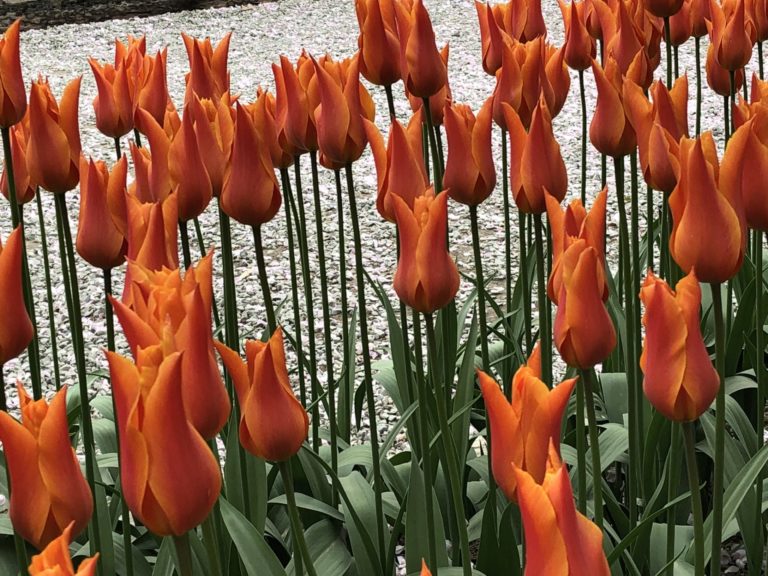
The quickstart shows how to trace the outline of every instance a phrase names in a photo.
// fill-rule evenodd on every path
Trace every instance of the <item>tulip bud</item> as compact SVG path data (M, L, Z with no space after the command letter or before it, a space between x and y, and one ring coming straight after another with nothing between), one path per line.
M748 63L751 57L753 41L748 32L746 25L744 0L736 0L735 8L727 14L719 2L710 0L710 11L712 19L707 25L715 61L723 68L730 71L740 70Z
M481 203L491 194L496 184L496 175L491 145L492 113L492 99L488 98L476 118L469 106L463 105L448 106L445 111L445 125L448 147L448 153L443 180L443 185L449 192L450 197L456 201L471 206L475 206Z
M731 96L731 80L729 71L719 64L716 57L716 49L714 44L710 43L707 52L705 66L707 82L711 89L719 95L726 97ZM740 92L740 87L744 85L745 78L743 69L737 69L734 74L734 92Z
M712 21L711 9L709 0L691 0L691 12L692 36L696 38L700 38L708 34L707 21Z
M554 323L554 338L555 344L563 360L570 366L583 369L591 368L608 357L616 345L616 335L614 327L603 300L607 290L604 274L604 264L593 247L587 245L586 240L577 240L559 257L562 279L558 300L558 308Z
M445 107L450 105L452 101L452 93L450 84L446 79L446 82L438 92L429 97L429 107L432 118L433 125L438 126L442 125L444 120L443 113ZM405 91L411 108L414 113L420 111L424 104L423 99L409 92L406 86ZM448 43L440 51L440 56L447 69L450 51Z
M504 35L496 19L493 8L484 2L479 0L475 0L475 6L477 13L480 30L482 53L482 62L483 68L488 75L495 76L497 71L502 65L502 55L504 39Z
M593 60L592 68L597 86L597 103L589 130L590 141L598 151L608 156L619 157L630 154L637 145L636 135L626 115L622 97L622 78L616 63L611 56L607 56L604 69Z
M96 576L98 557L98 553L92 557L83 560L80 564L76 573L70 557L69 547L73 536L74 523L70 523L59 536L50 542L40 554L33 556L28 571L30 576Z
M242 361L238 353L217 342L216 346L227 370L232 377L241 407L240 440L244 448L258 457L271 461L286 461L298 452L307 436L309 419L305 410L293 394L286 365L282 329L278 328L268 342L250 340L246 342L247 363Z
M112 138L119 138L130 132L134 126L134 114L136 105L134 84L135 78L128 78L128 70L123 62L116 66L109 64L102 64L90 57L89 63L94 75L98 92L93 101L93 106L96 118L96 128L105 135Z
M751 228L762 231L768 230L768 199L766 195L765 182L768 177L768 148L760 139L758 135L760 128L765 129L766 115L762 114L751 118L733 133L724 154L720 172L720 185L726 197L741 198L747 225Z
M447 69L437 49L434 31L429 15L424 6L422 0L414 0L410 9L403 3L396 3L396 15L401 51L401 69L403 81L408 92L420 98L427 98L437 93L447 82Z
M122 495L130 510L150 531L159 536L180 536L199 525L209 514L218 498L221 487L221 470L210 448L188 419L183 402L182 353L163 354L163 344L140 350L135 363L113 352L107 352L120 439Z
M433 576L428 568L424 559L422 559L422 567L421 571L420 576Z
M150 146L139 148L131 142L131 155L134 163L135 181L128 187L128 192L142 202L149 203L164 201L172 192L172 181L170 175L171 163L169 158L171 141L168 135L149 113L139 109L138 114L141 119Z
M20 59L19 37L21 19L17 19L7 28L0 40L0 127L7 128L19 122L24 117L27 107L26 92L22 75Z
M127 248L125 238L114 223L108 204L109 196L125 195L126 191L127 157L122 156L109 173L104 161L94 161L81 156L80 163L81 182L80 187L80 208L76 246L78 254L92 266L106 270L119 266L124 260ZM113 193L109 188L116 189Z
M435 196L433 188L429 188L420 196L414 199L414 203L412 208L400 197L396 195L392 197L400 239L400 257L394 279L394 288L400 299L415 311L425 313L431 313L444 307L453 300L458 290L460 281L457 268L447 249L447 205L448 195L444 192Z
M677 263L686 273L695 268L698 280L709 283L723 282L731 278L738 272L744 256L746 237L742 204L739 192L728 185L721 190L719 186L719 166L714 143L710 132L697 139L682 138L680 144L680 176L677 185L669 198L669 207L672 215L673 223L669 244L671 255Z
M578 3L572 0L569 6L562 0L558 1L565 25L564 60L571 69L582 71L590 67L592 62L596 55L596 43L589 33L586 24L587 3L583 1Z
M478 370L478 378L486 408L492 438L496 441L491 444L491 460L494 479L510 501L517 501L517 483L514 471L515 467L525 470L538 482L544 481L545 476L548 450L551 442L555 450L559 450L561 427L563 415L576 382L575 378L566 380L550 390L541 379L541 367L540 350L537 344L527 363L520 367L515 374L512 383L512 402L508 400L499 386L488 374Z
M27 113L21 121L10 128L11 153L15 188L16 202L20 205L30 202L35 197L37 185L31 180L27 164L27 148L29 137L29 117ZM5 163L3 160L3 172L0 178L0 192L10 201Z
M78 106L81 76L67 83L59 106L51 92L47 81L41 78L32 83L29 114L30 122L30 134L27 151L27 161L31 179L43 188L54 193L64 193L75 188L79 180L79 165L81 146L78 122Z
M193 94L201 98L206 98L217 101L221 99L224 94L229 92L230 82L230 76L227 65L228 55L231 36L231 32L227 33L214 49L209 36L202 40L193 38L181 32L182 37L186 50L190 67L190 71L185 78L186 83L185 104L190 100Z
M314 116L314 108L311 103L308 93L310 82L314 80L314 65L303 50L295 68L285 56L280 56L280 66L273 65L273 72L275 79L278 110L283 110L280 124L284 132L289 145L300 152L306 152L318 149L317 138Z
M159 125L163 125L163 121L170 98L168 91L166 74L167 64L167 47L153 56L147 56L143 57L140 80L137 97L137 110L142 109L152 116ZM144 127L138 114L135 114L135 125L144 134Z
M673 47L678 47L684 44L693 34L693 22L691 10L692 0L684 0L679 11L670 17L670 42Z
M93 510L92 494L80 468L80 464L70 442L66 401L66 388L59 389L49 405L44 399L33 401L27 394L22 385L17 383L22 420L20 424L6 412L0 412L0 440L3 444L11 483L13 487L10 499L10 518L16 532L38 549L43 549L69 525L74 522L73 533L78 534L87 526Z
M701 291L693 269L688 275L679 281L674 293L664 280L657 278L650 270L640 292L640 298L646 309L643 318L645 330L645 340L640 361L640 366L645 376L643 386L645 394L653 406L667 418L676 421L693 421L709 408L716 396L720 385L719 377L711 362L701 334L699 314L701 302Z
M275 168L284 169L293 165L295 153L288 153L284 147L285 138L278 124L277 113L277 106L275 96L270 93L259 88L257 92L257 101L245 107L251 117L260 142L269 149L269 154Z
M355 0L355 6L360 32L358 39L360 73L371 83L382 86L390 86L401 79L400 62L400 43L398 35L393 0Z
M33 339L35 329L28 315L22 288L22 252L23 248L21 228L16 228L8 237L4 248L0 241L0 307L3 311L3 320L0 324L0 370L5 363L21 354Z

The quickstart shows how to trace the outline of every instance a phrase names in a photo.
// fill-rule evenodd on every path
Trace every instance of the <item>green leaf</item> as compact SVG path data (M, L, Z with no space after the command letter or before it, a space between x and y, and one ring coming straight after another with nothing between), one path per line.
M327 504L302 493L296 493L296 503L298 508L317 512L339 521L344 521L344 515L335 508ZM285 494L281 494L269 500L269 504L279 504L287 506L287 500Z
M375 502L375 494L369 483L357 472L353 472L340 480L349 499L349 505L345 500L342 505L345 515L348 515L348 507L353 507L361 520L362 528L367 533L363 535L357 525L352 522L347 522L346 526L348 530L351 547L354 555L358 573L363 574L375 574L381 565L377 557L370 557L364 543L366 535L377 547L377 526ZM377 549L380 558L383 551ZM387 527L383 524L382 528L386 531Z
M627 378L626 373L600 373L600 382L603 390L604 404L609 421L622 426L624 422L624 415L628 413L628 395Z
M220 498L219 502L223 521L230 536L240 555L248 576L286 576L286 572L257 529L231 504L225 498Z
M305 530L305 537L313 564L318 575L326 575L343 576L352 564L353 560L341 537L341 528L333 525L327 519L314 524ZM287 574L292 575L296 573L292 559L287 568Z
M429 558L429 553L426 498L431 497L433 502L434 530L434 538L436 543L437 561L439 567L448 566L448 559L445 547L445 536L439 503L433 491L429 496L426 495L422 472L417 462L411 461L410 476L405 524L405 550L407 571L412 572L420 570L422 558Z

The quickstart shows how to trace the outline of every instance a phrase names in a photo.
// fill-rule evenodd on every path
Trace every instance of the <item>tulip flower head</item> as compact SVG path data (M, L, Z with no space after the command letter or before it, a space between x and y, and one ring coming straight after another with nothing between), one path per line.
M400 41L398 35L394 4L394 0L355 0L355 8L360 31L358 39L360 73L371 83L382 86L390 86L401 79L400 62Z
M35 198L37 185L31 180L27 164L27 145L29 138L29 117L27 113L22 120L10 128L10 138L16 201L20 205L28 203ZM8 189L7 174L3 160L3 171L0 177L0 192L10 201L10 194Z
M400 2L395 5L397 26L400 40L401 65L401 74L407 91L419 98L427 98L439 92L442 87L447 83L447 69L436 46L435 35L429 15L421 0L415 0L411 2Z
M517 501L517 479L513 469L526 470L537 482L542 482L545 477L548 451L551 443L555 450L559 450L562 417L577 379L568 379L550 390L541 379L541 365L540 350L537 344L527 363L519 368L514 376L512 384L512 402L508 400L499 386L488 374L478 370L478 377L488 416L491 435L494 441L491 446L491 456L493 476L509 501Z
M271 461L281 462L289 459L298 452L307 436L309 420L305 410L293 394L286 365L282 329L278 328L268 342L248 340L245 346L247 362L243 362L238 353L217 342L216 347L234 383L241 407L240 440L244 448L258 457Z
M736 0L724 6L714 0L709 0L711 19L707 24L715 62L725 70L734 71L741 69L749 62L752 52L753 40L750 36L745 13L745 0Z
M173 108L167 86L167 47L162 50L158 51L155 56L143 56L141 64L141 68L137 85L137 109L145 110L158 124L162 125L169 103ZM140 116L135 113L135 126L143 133L144 127Z
M445 107L450 105L452 101L452 93L449 81L447 79L446 82L439 91L428 98L429 104L429 109L431 114L433 125L438 126L442 125L444 121L443 113ZM409 92L405 86L405 93L412 111L416 113L422 109L424 103L423 99ZM445 44L440 51L440 56L447 69L450 52L449 44Z
M21 229L17 228L8 237L4 247L0 241L0 308L3 312L3 320L0 324L0 370L5 363L21 354L33 339L35 330L28 315L22 288L22 254L23 246Z
M707 52L705 66L707 81L710 88L716 93L725 97L730 97L732 90L730 72L718 63L716 56L716 49L714 44L710 43ZM733 79L734 83L734 92L739 92L744 83L745 79L744 71L741 67L740 69L735 70Z
M70 555L69 548L73 535L74 523L70 523L59 536L50 542L40 554L33 556L28 571L31 576L96 576L98 557L98 553L92 557L83 560L75 571Z
M751 228L762 231L768 230L768 198L764 184L765 179L768 175L768 147L765 140L768 117L765 109L748 120L733 133L724 154L720 172L720 186L726 196L741 198L747 225Z
M214 48L209 36L202 40L193 38L183 33L181 34L186 50L190 67L190 71L185 77L186 84L185 103L189 101L194 93L200 98L205 98L217 101L221 99L223 95L229 92L230 82L230 76L227 64L231 33L229 31Z
M608 156L619 157L630 154L637 145L637 138L634 130L627 116L622 96L623 84L621 73L616 62L612 57L608 55L604 68L594 61L592 67L597 87L597 105L589 129L590 141L598 151Z
M314 111L318 102L314 102L310 90L310 84L316 83L314 66L307 53L303 50L295 66L284 56L280 56L280 65L273 64L272 68L276 87L276 98L278 122L284 132L288 144L297 151L306 152L318 149L317 132L315 125ZM319 100L319 94L314 97Z
M475 0L475 6L477 13L480 30L483 68L488 75L495 76L502 63L502 54L505 31L503 31L498 22L495 14L499 12L503 5L490 6L485 2L479 0Z
M596 43L589 33L586 22L587 12L589 5L587 1L576 2L572 0L568 5L562 0L558 1L565 25L564 60L568 67L574 70L583 71L590 67L596 55Z
M400 257L394 279L394 288L400 299L415 311L423 313L431 313L444 307L453 300L458 290L460 281L457 267L447 248L447 207L448 195L445 191L435 196L433 188L429 188L420 196L414 199L413 207L409 206L404 199L396 195L392 197L400 239Z
M114 66L108 63L103 64L92 58L88 58L89 64L94 75L98 92L93 101L97 129L102 133L112 138L119 138L130 132L134 127L134 115L137 102L135 84L136 78L129 76L130 72L124 61Z
M420 574L420 576L432 576L431 572L427 566L426 562L423 558L422 561L422 566Z
M0 127L7 128L19 122L24 117L27 107L27 101L20 60L20 31L21 19L17 19L8 27L0 39Z
M78 534L85 529L91 517L93 506L92 494L80 468L80 464L70 442L66 401L66 387L60 389L48 404L44 399L33 401L20 383L17 385L22 419L19 423L6 412L0 412L0 441L2 441L13 488L10 500L10 519L17 533L39 550L43 549L73 523L72 534Z
M54 193L63 193L75 188L79 180L79 166L81 147L78 119L78 106L81 77L77 77L66 85L60 103L55 100L48 83L42 77L32 83L29 112L30 124L30 134L27 150L27 163L31 179L45 189Z
M678 12L670 17L670 42L673 47L678 47L684 44L693 34L692 0L684 0Z
M259 139L263 146L268 148L272 163L275 168L284 169L291 166L298 151L292 150L285 140L285 136L278 123L276 98L273 94L258 87L257 92L257 97L256 101L244 107L250 116Z

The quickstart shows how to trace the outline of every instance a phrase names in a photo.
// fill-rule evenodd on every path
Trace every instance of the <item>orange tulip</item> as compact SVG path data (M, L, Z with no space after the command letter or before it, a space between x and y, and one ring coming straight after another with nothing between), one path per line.
M243 107L250 116L261 144L268 147L270 157L275 168L283 169L289 167L293 164L296 151L287 152L285 148L289 148L279 125L277 115L277 105L275 96L261 87L257 88L257 101Z
M30 134L27 150L27 160L30 177L43 188L54 193L63 193L75 188L79 180L79 163L81 147L78 119L78 106L81 76L67 83L59 106L50 90L48 82L41 78L32 83L29 114L30 122Z
M429 15L421 0L414 0L409 8L403 1L396 4L396 17L400 41L401 63L401 73L407 91L419 98L427 98L439 92L442 87L447 83L447 69L436 46L435 35Z
M518 209L524 213L542 214L546 209L544 192L547 191L559 201L563 199L567 190L567 175L565 165L560 152L560 147L554 137L551 118L543 97L534 110L530 129L527 134L520 118L509 105L503 105L506 123L510 136L510 160L509 169L512 194Z
M186 83L185 104L191 99L192 95L217 101L221 99L223 95L229 92L230 82L230 76L227 65L228 55L231 36L231 32L227 33L218 44L214 47L209 36L202 40L193 38L181 32L182 37L189 61L190 71L185 78Z
M715 146L710 132L697 139L682 138L680 144L680 176L677 185L669 198L669 205L673 220L673 226L669 242L670 252L677 264L687 273L694 268L700 281L712 283L725 281L733 277L740 269L745 249L746 233L740 193L729 186L721 189L719 185L720 171Z
M720 186L725 196L741 198L747 225L751 228L763 231L768 230L768 201L764 184L768 174L768 148L760 137L760 131L766 129L766 115L764 111L759 115L751 118L733 133L724 154L720 172Z
M280 56L280 66L272 65L276 86L278 111L282 108L283 112L278 112L282 117L281 125L284 131L288 144L302 153L318 149L314 112L315 107L311 101L309 93L310 82L316 81L314 66L306 52L302 51L295 68L285 56Z
M80 188L80 208L76 246L78 254L92 266L106 270L119 266L124 260L127 246L124 235L120 232L114 222L108 206L108 196L113 195L124 195L126 191L127 157L122 156L109 173L105 162L89 160L81 155L80 164L81 183Z
M89 63L94 75L98 92L93 101L97 129L102 133L112 138L118 138L130 132L134 126L134 114L136 105L135 96L134 78L129 78L129 72L124 63L114 66L110 64L102 64L90 57Z
M744 67L751 59L753 40L750 36L746 23L745 6L744 0L735 0L735 6L731 3L723 7L719 2L710 0L710 7L711 21L707 24L715 61L723 68L730 71L735 71Z
M498 70L502 65L502 54L505 32L501 29L494 13L494 8L498 13L498 6L491 7L486 3L479 0L475 0L475 4L480 30L483 68L488 75L495 76Z
M397 30L397 25L393 0L355 0L355 6L360 32L358 39L360 73L370 82L377 85L386 86L392 85L401 79L400 62L400 43Z
M512 402L508 400L497 383L486 373L478 370L478 377L487 412L491 435L493 439L491 456L493 476L509 501L517 501L517 483L514 472L515 467L525 470L538 482L542 482L545 476L548 450L551 442L555 449L559 450L562 418L572 391L576 382L576 378L569 379L550 390L541 379L541 367L540 350L537 344L527 363L520 367L515 374L512 383Z
M597 88L597 105L589 129L590 141L598 151L608 156L619 157L630 154L637 145L637 138L625 110L622 95L622 77L616 62L612 57L608 55L604 69L594 60L592 66Z
M320 98L320 105L314 110L314 118L317 129L317 136L320 152L332 162L344 165L355 161L361 156L368 143L362 119L373 121L375 117L375 108L371 98L359 80L358 55L332 66L339 76L335 78L325 67L313 59Z
M182 353L175 352L165 356L162 343L147 349L139 349L136 364L113 352L107 352L119 431L123 496L131 511L148 529L159 536L182 535L200 524L210 513L219 495L221 487L221 472L215 457L203 438L188 419L182 401Z
M216 346L227 370L232 377L241 407L240 440L244 448L258 457L271 461L286 461L298 452L307 436L309 419L305 410L293 394L286 365L282 330L279 326L268 342L249 340L245 345L247 363L242 361L238 353L217 342Z
M399 196L393 194L392 199L400 237L400 257L394 279L394 288L400 299L415 311L425 313L431 313L444 307L453 300L458 290L460 280L457 268L447 249L447 207L448 195L444 192L435 196L433 188L429 188L420 196L414 199L414 203L412 208Z
M162 125L170 99L168 91L166 71L167 67L167 47L153 56L145 56L142 61L142 65L137 97L137 109L143 109L152 116L158 124ZM135 114L136 127L143 133L144 128L139 115Z
M562 279L558 299L558 308L554 323L554 340L561 357L569 366L585 369L591 368L605 359L612 352L616 345L616 333L610 316L607 311L604 302L607 290L604 274L605 265L595 248L589 246L585 240L576 240L559 258Z
M445 125L448 147L448 153L443 180L444 187L449 190L450 197L456 201L471 206L480 204L491 194L496 184L496 175L491 144L492 116L492 99L488 98L476 117L468 105L452 105L445 109Z
M760 116L761 118L758 122L757 132L760 136L761 141L768 142L768 124L765 123L768 118L768 85L768 81L762 80L758 77L756 73L753 73L750 85L750 97L748 103L739 93L737 96L737 103L732 107L733 121L736 128L740 127L750 118L754 116Z
M504 3L494 5L490 8L500 29L512 38L520 42L527 43L546 35L547 31L542 12L540 0L526 0L514 1L510 0Z
M411 209L416 199L429 187L429 179L425 169L423 158L422 125L422 113L412 116L406 129L396 120L392 121L386 147L382 136L375 124L366 120L364 124L376 167L378 196L376 204L379 213L385 220L395 223L396 219L393 196L400 196Z
M747 16L754 30L755 36L754 38L756 42L762 42L768 39L768 7L764 0L747 0L745 7Z
M93 510L92 494L80 469L80 465L70 441L67 417L66 388L60 388L49 405L44 399L33 401L27 394L22 385L17 383L22 420L21 424L5 412L0 412L0 439L3 444L12 486L10 502L10 518L15 530L37 549L43 549L74 521L73 533L78 534L87 526Z
M714 44L710 43L707 52L705 66L707 82L711 89L719 95L729 97L731 93L731 81L729 71L721 66L717 61L716 56L716 49ZM740 92L740 87L744 85L745 78L743 69L737 69L734 74L734 81L735 85L734 92Z
M69 547L73 534L74 523L70 523L59 536L50 542L40 554L33 556L28 571L31 576L95 576L99 554L81 561L76 573L70 557Z
M679 11L670 18L670 41L672 46L678 47L684 44L693 34L693 29L692 0L684 0Z
M236 118L234 142L230 168L221 195L221 206L225 213L239 222L249 226L259 226L269 221L275 216L281 205L280 191L269 151L260 141L252 120L246 109L238 104Z
M171 193L173 188L170 172L173 163L169 159L170 154L171 140L166 132L147 111L139 109L138 114L142 119L149 146L140 148L131 142L131 154L134 164L135 180L129 186L128 191L142 202L149 203L164 201Z
M432 576L431 572L428 568L424 559L422 559L422 567L421 571L420 576Z
M438 126L442 125L444 121L443 111L445 107L451 104L452 100L452 93L450 84L446 79L446 82L438 92L429 97L429 107L432 118L433 125ZM416 96L408 91L406 86L405 93L411 108L414 113L420 111L423 105L423 99ZM447 69L450 51L448 43L440 51L440 56Z
M643 321L645 328L645 340L640 362L644 375L643 389L650 403L669 420L685 422L694 420L707 410L716 397L720 384L719 377L709 357L700 329L701 290L695 273L692 271L678 282L674 293L666 282L649 271L640 293L640 298L645 306Z
M588 214L580 200L573 200L565 210L561 209L559 201L549 194L545 194L547 213L551 231L552 243L552 268L548 282L547 291L548 296L551 301L558 304L563 282L563 271L561 259L564 252L578 240L584 240L588 246L594 248L600 261L605 261L605 227L607 196L607 188L603 188L598 194ZM608 288L606 283L603 295L604 302L608 297Z
M212 438L221 430L230 412L229 400L220 375L214 353L211 332L212 286L212 251L196 265L187 270L182 281L179 268L154 271L129 261L131 305L127 305L118 301L113 301L116 313L135 360L142 349L163 344L167 331L173 334L172 343L163 350L166 355L173 351L184 352L181 359L182 397L187 418L204 438Z
M16 228L8 237L4 248L0 241L0 307L3 311L3 320L0 324L0 370L5 363L21 354L33 339L35 330L27 313L22 287L22 254L23 246L21 228Z
M525 533L526 555L525 576L565 576L578 575L609 576L611 572L602 545L602 531L585 516L576 510L572 489L567 469L560 462L556 454L551 454L549 467L543 482L539 482L528 472L515 468L515 474L518 487L518 499Z
M677 78L671 91L660 81L655 81L651 88L653 103L649 102L641 88L631 81L625 81L623 88L623 98L626 114L636 134L639 150L640 162L646 182L654 189L670 193L675 187L679 170L679 139L688 135L687 115L688 87L687 75Z
M27 164L27 145L29 137L29 116L25 115L21 121L10 128L10 139L12 155L13 172L15 188L16 202L20 205L30 202L35 197L37 185L31 180ZM6 170L4 169L0 179L0 190L5 197L10 200L8 187ZM2 167L5 168L5 162Z
M590 67L593 59L596 55L596 42L590 35L586 23L588 5L586 1L576 2L572 0L568 6L563 0L558 0L565 26L564 59L566 64L572 69L582 71Z
M682 7L683 3L683 0L644 0L644 6L647 11L660 18L670 17L678 13Z
M26 92L22 75L20 59L20 29L21 19L17 19L7 28L0 40L0 127L7 128L19 122L24 117L27 107Z

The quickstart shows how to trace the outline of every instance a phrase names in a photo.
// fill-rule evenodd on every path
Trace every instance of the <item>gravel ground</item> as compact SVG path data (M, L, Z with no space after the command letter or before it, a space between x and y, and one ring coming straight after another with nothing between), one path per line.
M96 157L113 160L112 142L96 131L92 104L96 89L86 58L112 59L114 38L146 33L149 50L154 51L168 44L169 89L176 104L182 102L187 58L179 33L218 38L233 30L229 62L233 89L245 102L255 98L257 85L273 86L270 65L283 53L294 61L303 47L316 56L328 51L336 58L348 56L356 49L357 23L352 0L283 0L275 3L203 10L26 31L22 36L22 62L27 82L41 73L47 76L57 96L67 81L80 73L83 77L80 111L83 151ZM449 74L454 100L478 108L493 90L493 81L481 68L479 30L472 0L431 0L427 2L439 43L450 42ZM376 176L370 151L354 167L364 245L364 259L368 273L390 291L395 265L394 228L381 220L375 208ZM251 231L234 223L233 230L241 330L259 335L266 324L259 290ZM81 262L78 269L81 285L89 372L105 371L106 365L101 351L106 341L100 273ZM34 280L45 380L52 389L52 367L40 240L34 204L26 208L30 264ZM554 125L570 175L570 197L578 197L580 158L580 110L577 76L572 75L571 95ZM320 182L332 311L339 313L337 226L335 185L331 171L321 170ZM267 268L276 303L290 297L290 284L283 210L265 229ZM502 277L504 263L502 199L500 189L480 208L486 275ZM473 276L468 210L452 202L449 209L453 253L462 272ZM75 384L76 378L62 284L54 286L54 305L64 381ZM371 289L367 291L373 361L388 357L387 326L385 316ZM721 99L707 90L705 81L702 127L720 135ZM695 65L692 41L680 52L680 71L689 71L691 128L695 109ZM563 37L561 17L555 0L544 0L543 6L551 41L559 45ZM397 410L382 389L377 389L380 435L397 419ZM590 147L588 153L588 193L593 196L599 189L600 156ZM45 192L42 205L53 256L56 252L53 199ZM618 223L615 194L609 197L609 254L615 254ZM216 212L210 209L201 219L207 243L218 245ZM7 383L19 378L28 382L24 357L6 365ZM386 101L382 90L371 87L382 129L386 127ZM401 119L411 112L398 84L395 88L397 113ZM586 74L587 108L593 110L596 92L591 74ZM318 344L322 343L321 300L317 294L315 312ZM3 206L0 219L0 236L7 237L11 219ZM350 302L356 302L351 253L348 249ZM71 218L76 222L78 197L73 191L69 200ZM280 319L292 333L292 313L286 306ZM305 156L302 164L305 189L310 181L309 160ZM494 134L499 174L501 170L498 131ZM108 390L106 380L94 379L95 389ZM121 290L123 270L116 272L116 294ZM305 192L308 214L314 214L310 193ZM316 246L313 224L309 233L309 246ZM471 289L469 282L462 282L462 295ZM357 438L367 437L365 422ZM54 257L53 274L58 277L58 262ZM317 274L317 257L312 259L313 272ZM12 406L16 400L15 392L8 393ZM336 327L333 338L340 339L340 330ZM701 54L707 54L705 39ZM323 368L319 380L326 380ZM322 361L322 347L317 356Z

